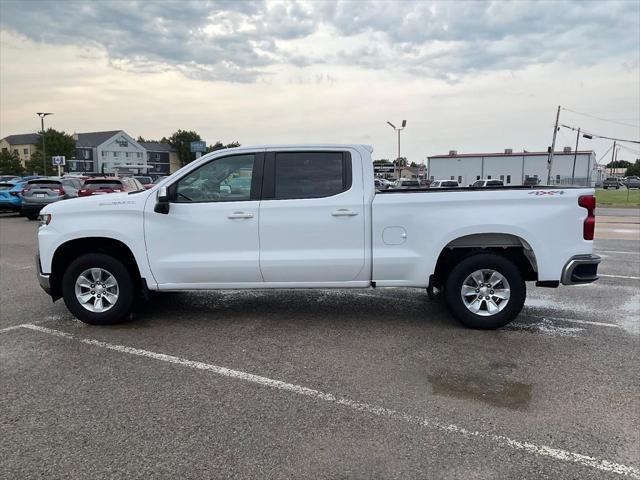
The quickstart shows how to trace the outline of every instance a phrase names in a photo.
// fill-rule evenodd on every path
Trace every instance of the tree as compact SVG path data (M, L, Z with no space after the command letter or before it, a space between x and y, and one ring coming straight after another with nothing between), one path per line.
M0 174L7 175L12 175L21 176L24 172L24 168L17 153L13 152L9 152L8 150L3 150L0 154Z
M239 147L240 143L236 141L230 143L225 145L221 141L217 141L216 143L207 147L207 153L223 149Z
M39 174L45 174L54 171L51 161L51 156L65 156L67 160L76 157L76 143L73 136L62 131L58 131L52 128L48 128L44 133L46 158L44 163L46 164L46 171L43 171L42 132L39 134L41 135L35 146L35 150L26 164L27 173L36 172Z
M615 161L609 162L606 166L606 168L627 168L633 165L629 162L624 160L617 160Z
M635 163L631 164L630 165L627 169L626 172L626 176L640 176L640 159L636 159Z
M376 159L378 160L374 160L373 163L375 165L390 165L392 162L390 160L386 159Z
M417 163L412 161L410 165L411 168L417 168L420 166Z
M399 158L393 161L393 164L397 166L404 167L408 166L407 165L407 161L406 157L399 157Z
M190 143L194 141L200 141L202 140L199 134L194 131L187 131L179 130L168 137L167 142L177 151L182 167L195 159L195 153L192 153L190 149Z

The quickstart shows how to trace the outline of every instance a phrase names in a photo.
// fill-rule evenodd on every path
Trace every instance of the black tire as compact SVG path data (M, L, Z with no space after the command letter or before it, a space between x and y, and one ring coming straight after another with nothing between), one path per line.
M605 190L609 188L607 186L603 186L603 190L604 188Z
M452 269L446 281L444 292L446 304L453 316L466 326L475 329L485 329L490 330L500 328L515 319L522 310L526 295L526 286L520 271L510 260L500 255L488 253L471 255L463 260ZM462 287L466 278L475 271L481 269L491 269L497 271L505 277L510 287L510 298L503 310L491 316L484 316L473 313L465 306L461 294Z
M36 213L32 212L30 212L26 214L26 217L30 220L37 220L39 215L36 211Z
M109 325L119 323L127 319L132 307L135 296L134 282L131 274L121 261L107 254L99 253L92 253L80 256L71 263L64 273L62 280L62 290L64 302L73 315L83 322L94 325ZM92 312L83 307L76 297L75 292L75 282L82 272L91 268L101 268L111 273L118 283L119 296L117 300L111 308L104 312Z

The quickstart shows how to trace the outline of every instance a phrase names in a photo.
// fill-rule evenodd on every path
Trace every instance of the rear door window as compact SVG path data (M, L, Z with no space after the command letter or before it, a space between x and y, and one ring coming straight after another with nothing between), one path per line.
M319 198L332 196L349 190L351 186L351 158L347 152L277 152L274 159L269 158L265 167L265 179L269 180L270 172L273 176L273 185L265 186L264 198L287 199Z
M86 189L92 190L109 189L122 189L122 185L120 181L106 180L92 180L85 182L84 187Z
M28 185L29 185L30 188L45 189L60 188L61 184L61 182L60 181L52 180L36 180L34 181L30 181Z

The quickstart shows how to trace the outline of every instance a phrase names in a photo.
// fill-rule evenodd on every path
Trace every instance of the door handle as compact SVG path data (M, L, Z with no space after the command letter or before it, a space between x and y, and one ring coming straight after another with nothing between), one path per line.
M347 209L339 209L332 212L332 216L340 217L341 216L354 216L358 215L358 212Z
M227 218L232 219L249 219L254 217L255 216L251 213L237 211L228 215Z

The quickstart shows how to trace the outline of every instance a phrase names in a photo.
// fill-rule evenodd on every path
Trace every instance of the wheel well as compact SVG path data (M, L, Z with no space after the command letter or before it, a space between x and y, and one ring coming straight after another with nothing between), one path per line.
M526 241L517 236L506 234L489 233L470 235L458 238L447 244L440 254L436 264L432 284L440 289L452 268L462 260L472 255L480 253L494 253L505 257L512 261L522 274L525 281L534 281L538 280L537 267L537 262L533 251Z
M120 260L129 271L134 279L134 285L141 283L136 280L141 277L135 257L127 245L120 241L111 238L99 237L87 237L69 241L59 246L56 250L53 257L50 280L51 282L51 294L54 300L62 297L62 278L66 269L71 262L80 256L89 253L106 253Z

